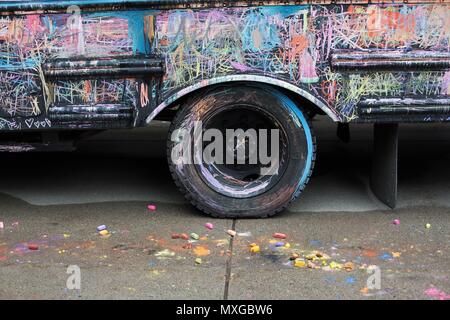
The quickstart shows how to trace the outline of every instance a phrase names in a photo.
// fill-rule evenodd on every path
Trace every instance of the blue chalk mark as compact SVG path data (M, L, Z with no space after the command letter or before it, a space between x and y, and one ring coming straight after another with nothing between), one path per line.
M277 24L271 19L278 18L281 20L285 19L286 17L294 15L305 10L309 6L275 6L273 7L258 7L252 10L247 14L246 19L247 23L241 33L242 46L244 51L259 52L269 52L275 48L282 45L282 41L279 36L279 32ZM267 71L267 66L264 66L264 70Z
M381 260L385 261L393 259L392 255L389 253L384 253L380 255L379 258Z
M151 45L146 35L145 36L144 17L152 15L155 11L148 10L142 11L122 11L95 13L91 14L87 14L86 17L90 17L94 18L101 17L115 18L126 19L128 22L128 36L132 41L133 45L132 49L134 54L149 54L151 50Z
M346 278L345 281L347 284L353 284L357 281L356 280L354 277L350 276Z
M304 170L303 171L301 179L300 179L296 189L296 193L301 192L307 181L309 173L311 169L313 156L313 140L311 131L307 120L304 115L292 100L283 94L275 90L269 89L275 91L273 92L283 103L284 107L291 111L296 118L293 119L298 125L302 127L305 133L306 138L307 142L307 158Z

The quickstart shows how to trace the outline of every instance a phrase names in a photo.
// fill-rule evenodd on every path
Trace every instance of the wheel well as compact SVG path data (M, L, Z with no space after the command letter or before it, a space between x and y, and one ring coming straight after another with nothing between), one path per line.
M237 82L226 82L208 85L191 91L177 99L168 104L158 113L156 115L154 119L158 120L171 121L175 115L181 105L187 101L191 97L205 91L210 90L215 87L229 84L250 83L248 82L255 83L266 85L278 90L283 93L291 99L305 111L311 118L315 115L328 115L330 119L336 121L336 119L332 119L329 114L312 101L306 98L299 93L283 87L269 83L257 81L241 81Z
M273 87L277 89L288 97L296 103L296 105L297 105L301 106L308 115L312 117L316 115L326 115L326 113L320 108L315 104L309 100L297 93L291 91L282 87L272 86Z

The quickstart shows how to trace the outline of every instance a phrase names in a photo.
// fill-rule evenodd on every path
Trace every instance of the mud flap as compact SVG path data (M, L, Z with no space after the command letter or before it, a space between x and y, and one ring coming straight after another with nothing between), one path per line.
M374 148L373 161L370 182L370 186L372 191L379 200L391 208L395 208L397 200L397 182L398 160L398 124L374 124Z

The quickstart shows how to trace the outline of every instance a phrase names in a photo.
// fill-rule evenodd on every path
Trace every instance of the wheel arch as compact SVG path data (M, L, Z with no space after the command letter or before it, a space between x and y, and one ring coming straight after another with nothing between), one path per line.
M222 84L238 82L248 82L266 84L278 89L292 98L296 101L300 100L307 103L306 107L310 109L310 110L315 108L321 111L334 121L336 122L340 121L338 114L332 109L309 92L287 81L260 75L231 75L200 81L193 85L184 88L170 95L153 110L146 120L147 125L165 109L169 108L177 104L193 94L210 87L218 84Z

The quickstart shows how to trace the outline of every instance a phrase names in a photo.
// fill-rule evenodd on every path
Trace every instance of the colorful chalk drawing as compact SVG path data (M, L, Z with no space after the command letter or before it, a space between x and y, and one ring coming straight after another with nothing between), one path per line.
M343 121L356 119L356 106L361 97L368 96L384 97L408 95L436 96L449 94L449 72L390 72L343 75L332 71L329 62L331 53L337 49L361 50L407 48L449 52L450 26L449 5L428 5L416 6L400 5L395 6L314 6L292 7L230 8L197 11L189 10L167 12L157 16L157 50L166 57L168 75L165 82L165 90L173 91L206 79L237 73L255 73L284 78L309 92L340 113Z
M437 52L450 53L450 5L446 3L412 5L402 4L379 5L305 5L154 10L103 11L81 14L81 28L74 31L70 13L34 14L11 16L0 16L0 118L45 116L49 105L53 103L73 104L77 103L92 104L124 101L132 106L147 106L156 95L153 87L150 91L143 83L127 79L108 79L50 82L44 75L43 64L54 59L122 57L154 54L164 59L166 72L160 94L161 102L200 82L207 86L220 76L255 75L283 81L296 86L325 106L342 121L358 120L358 103L365 98L416 97L450 97L450 73L449 69L404 71L378 71L363 73L345 73L334 71L330 62L333 53L339 50L359 51L364 52L369 49Z
M54 92L54 101L59 105L65 105L92 104L121 102L123 99L133 101L135 94L134 87L135 85L134 80L81 80L79 81L58 81L53 88Z

